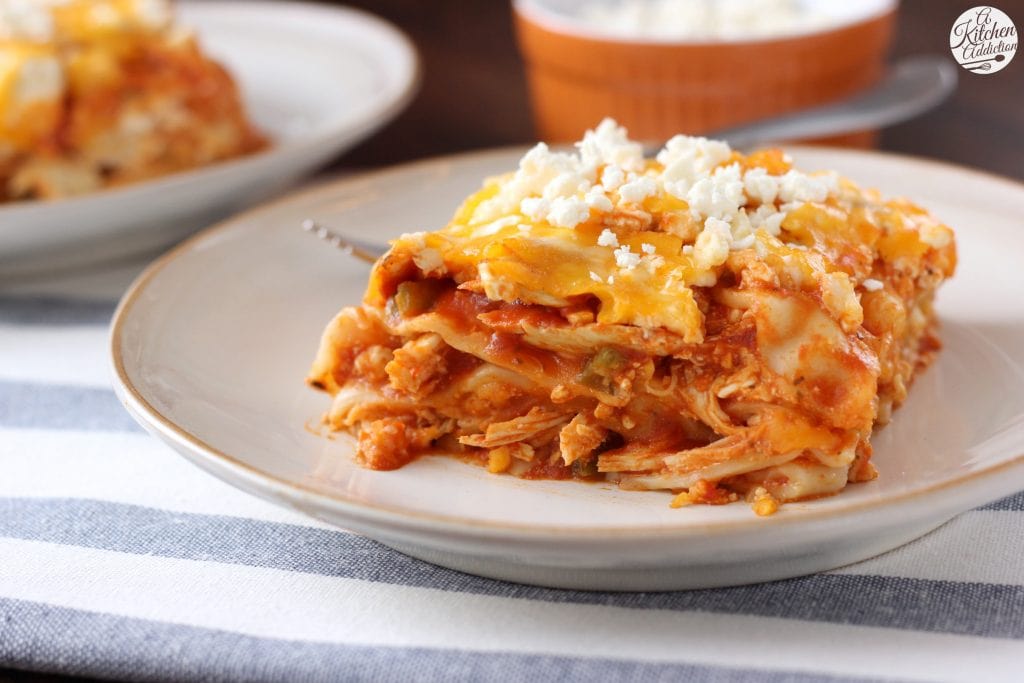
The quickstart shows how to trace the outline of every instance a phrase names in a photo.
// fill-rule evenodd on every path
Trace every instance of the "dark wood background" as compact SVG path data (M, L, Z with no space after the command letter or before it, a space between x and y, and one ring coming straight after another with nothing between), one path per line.
M515 47L508 0L353 0L344 4L359 6L384 17L401 27L416 44L422 58L423 78L421 89L409 109L390 125L335 163L334 168L376 167L429 156L492 146L531 143L533 139L521 62ZM916 120L884 131L881 143L882 149L956 162L1024 180L1024 51L999 74L983 76L962 72L957 93L940 108ZM903 0L892 57L925 53L948 54L948 35L954 19L977 2L946 0ZM0 670L0 683L62 681L64 677ZM1024 0L1002 0L995 4L1012 18L1020 29L1024 28Z
M530 143L535 139L530 120L522 65L514 41L508 0L351 0L343 3L360 7L388 19L406 31L420 51L423 68L422 87L409 109L387 128L337 162L335 168L379 166L422 157L493 146ZM1024 179L1024 50L999 74L977 75L962 71L957 93L938 109L918 119L883 131L882 149L956 162ZM947 39L956 16L979 3L974 0L903 0L892 58L922 53L950 56ZM1007 13L1020 29L1024 28L1024 0L1002 0L995 5Z

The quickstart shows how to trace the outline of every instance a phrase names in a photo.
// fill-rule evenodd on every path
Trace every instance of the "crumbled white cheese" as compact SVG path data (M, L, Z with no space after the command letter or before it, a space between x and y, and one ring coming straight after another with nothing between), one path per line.
M597 242L598 246L614 247L618 247L619 244L617 236L612 230L605 228L599 236Z
M746 212L751 225L754 230L763 229L773 236L778 236L781 231L781 225L787 214L776 210L774 206L767 204L761 206L756 210L752 212Z
M574 229L595 214L615 212L616 206L629 207L664 192L686 202L691 218L703 227L682 250L704 271L710 271L727 260L730 250L757 249L760 254L765 248L755 234L760 230L778 238L788 212L808 202L821 202L838 189L838 178L833 174L808 175L794 170L776 176L759 167L744 172L726 143L698 137L675 136L656 157L663 171L654 174L643 161L641 145L628 139L625 129L608 118L579 142L575 153L552 152L545 144L536 145L523 157L513 177L502 184L497 195L479 204L471 222L487 235L509 225L519 225L519 214L535 222L546 222L555 228ZM645 270L658 269L664 262L652 244L644 243L636 254L610 229L604 229L596 240L599 246L613 248L616 265L627 273L642 264ZM922 227L922 238L941 245L949 236L941 226ZM714 284L714 272L698 274L698 278ZM506 224L501 218L516 213ZM832 286L836 299L840 291Z
M489 222L520 209L524 199L542 196L547 185L563 174L571 174L567 177L579 176L588 181L592 180L596 175L596 168L585 168L577 155L551 151L545 143L538 143L525 154L520 161L519 167L511 179L502 185L498 194L483 202L475 210L472 218L473 222ZM535 213L539 213L539 209L534 204L534 210L524 214L533 218Z
M599 212L609 212L613 210L614 206L611 200L606 195L601 185L594 185L585 194L584 199L589 207Z
M726 143L705 138L677 135L670 139L657 156L657 161L665 167L661 177L665 190L674 196L684 200L694 184L707 175L716 167L730 158L732 151Z
M608 285L614 285L615 280L614 275L609 275L606 281Z
M603 279L595 272L591 270L589 273L590 279L596 282L603 282Z
M631 252L629 245L622 245L614 251L615 260L618 267L627 270L631 270L637 266L641 260L641 255Z
M657 192L657 185L653 178L646 176L641 176L622 185L619 189L619 195L622 200L629 203L638 203Z
M601 176L601 184L606 191L610 192L616 190L626 182L626 174L622 167L613 164L604 167Z
M747 171L743 176L745 192L748 198L761 204L773 204L779 192L779 180L777 176L770 175L764 168L755 168Z
M754 229L747 211L742 208L733 218L731 222L731 227L734 240L742 238L754 233Z
M881 281L873 278L869 278L864 280L862 284L865 290L871 292L878 291L883 289L884 285Z
M542 197L549 200L553 200L560 197L572 196L578 193L586 192L590 187L588 179L578 172L572 171L560 173L546 184L542 193Z
M724 221L714 217L710 217L705 221L704 228L698 236L695 242L693 253L699 268L711 269L724 263L728 257L731 244L732 236L729 224Z
M712 217L727 221L733 219L746 200L743 191L743 185L737 163L716 169L710 176L698 180L687 193L685 198L695 219L706 217Z
M523 215L536 221L544 220L550 209L550 201L539 197L527 197L520 202L519 210Z
M822 202L828 197L831 185L828 179L808 175L795 170L790 170L780 178L779 185L778 198L785 203Z
M731 246L731 250L738 250L747 249L753 247L755 242L755 237L753 234L749 234L741 238L732 242Z
M582 162L586 165L596 167L603 165L614 165L626 170L638 171L644 168L643 148L641 144L629 139L626 129L610 118L604 118L595 129L586 132L583 138L577 145Z
M573 228L587 220L590 214L590 208L584 200L574 197L557 197L551 203L551 208L547 216L547 222L556 227Z

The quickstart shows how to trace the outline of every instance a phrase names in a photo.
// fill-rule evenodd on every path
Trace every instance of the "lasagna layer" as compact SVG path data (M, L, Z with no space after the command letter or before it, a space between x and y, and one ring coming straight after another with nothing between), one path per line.
M374 267L363 305L342 310L326 328L308 382L334 397L325 424L358 435L357 460L371 469L394 469L425 452L451 453L499 472L525 477L616 481L623 488L672 490L675 504L728 502L745 496L760 514L772 514L779 502L833 494L850 482L872 480L870 433L904 400L915 373L928 365L939 347L932 303L937 286L955 270L956 254L951 230L906 200L888 200L831 174L803 174L777 149L742 157L722 143L679 135L654 159L647 159L614 121L605 121L569 154L552 152L541 144L526 155L515 173L488 180L441 231L403 235Z

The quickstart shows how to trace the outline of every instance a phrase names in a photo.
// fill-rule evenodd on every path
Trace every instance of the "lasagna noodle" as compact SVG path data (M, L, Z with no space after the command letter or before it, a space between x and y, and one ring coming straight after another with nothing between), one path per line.
M617 481L623 488L683 491L681 502L721 503L746 495L758 511L775 509L756 502L803 499L839 492L848 482L872 479L870 434L905 398L908 385L938 350L932 302L935 289L956 265L953 240L925 239L949 232L922 209L903 201L887 201L844 180L826 199L789 207L777 236L761 228L710 269L696 262L692 254L701 237L674 228L693 215L689 207L656 194L623 210L591 210L581 224L565 229L518 213L510 220L474 225L472 217L516 178L508 176L493 180L464 204L449 227L436 233L402 236L375 266L363 306L343 310L327 328L309 382L335 396L326 424L359 435L358 459L366 466L388 470L428 450L452 453L521 476ZM626 270L608 258L611 231L617 244L635 244L631 252L652 256L651 263ZM767 171L783 157L777 152L739 161ZM660 164L648 162L649 174L665 172Z

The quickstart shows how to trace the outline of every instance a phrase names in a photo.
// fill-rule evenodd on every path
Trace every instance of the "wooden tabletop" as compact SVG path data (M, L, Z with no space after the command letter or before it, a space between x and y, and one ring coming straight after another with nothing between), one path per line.
M407 111L373 138L338 161L334 168L382 166L408 160L472 149L533 142L535 138L530 119L523 69L514 38L508 0L353 0L344 4L362 7L393 22L407 33L419 49L423 68L422 88ZM950 161L1024 179L1024 53L998 74L979 75L961 71L958 92L940 108L913 121L885 130L881 140L882 149ZM920 54L949 55L948 40L951 27L959 14L977 3L972 0L903 0L891 58ZM1024 28L1024 0L1001 0L996 6L1008 14L1019 29Z

